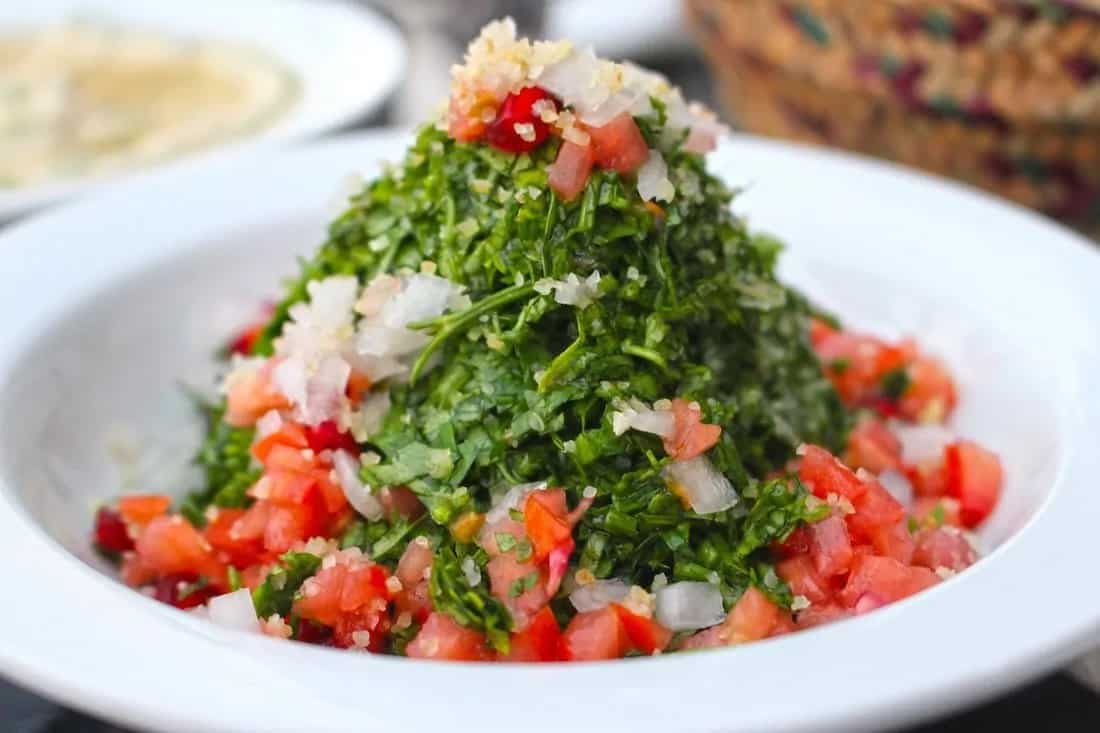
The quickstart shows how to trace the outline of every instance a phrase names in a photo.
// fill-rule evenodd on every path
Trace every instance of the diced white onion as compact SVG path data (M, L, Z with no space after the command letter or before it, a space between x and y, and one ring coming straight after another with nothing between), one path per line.
M410 323L439 316L462 294L463 288L447 279L433 275L418 273L408 277L401 292L391 297L381 308L380 317L383 324L391 328L402 328Z
M279 362L273 371L272 376L275 387L284 395L291 404L295 405L304 404L306 400L307 390L307 376L304 361L300 358L293 356Z
M322 359L315 372L308 377L306 384L306 400L296 405L296 414L305 424L314 426L326 421L339 417L341 405L346 397L346 386L351 373L350 367L344 359L335 354L329 354Z
M350 453L343 450L333 452L332 461L338 482L349 503L359 514L372 521L380 519L383 514L383 508L380 502L366 485L359 478L360 462Z
M279 412L275 410L271 410L260 417L256 424L256 433L257 439L262 439L278 431L283 426L283 420Z
M944 447L956 439L955 433L943 425L933 424L922 424L912 425L899 422L892 422L890 426L891 430L901 443L903 457L906 462L915 463L932 459L938 459L942 456Z
M251 593L246 587L230 593L211 598L207 604L209 619L214 623L225 627L242 631L259 631L259 624L253 603Z
M674 461L666 466L665 471L666 480L672 482L674 493L683 493L691 507L699 514L710 514L728 509L737 503L738 495L729 480L715 468L707 458L701 455L686 461Z
M496 501L487 513L485 524L489 526L509 517L509 510L517 509L531 491L547 488L547 484L543 482L533 482L517 485L512 487Z
M363 324L359 330L356 341L356 348L360 354L379 357L394 356L401 357L418 351L430 341L428 336L422 333L404 328L393 328L379 324Z
M707 582L683 581L665 586L656 592L656 617L659 623L673 631L686 631L709 627L722 622L725 618L722 597L718 585Z
M648 158L638 171L637 189L642 199L647 201L654 200L672 201L675 194L675 189L668 177L667 166L660 152L651 149Z
M631 587L629 583L620 579L599 580L578 587L570 593L569 600L577 611L582 613L598 610L612 603L618 603L626 598Z
M904 506L910 506L913 500L913 489L908 479L903 474L898 471L890 469L883 472L877 477L880 484L896 499Z
M546 295L553 292L555 301L561 304L574 306L582 310L600 297L598 286L601 278L599 271L595 271L585 278L581 278L575 273L570 273L566 275L564 280L555 280L548 278L541 279L533 285L536 292Z
M383 274L375 277L367 284L355 305L355 311L366 317L370 317L378 315L388 300L395 296L401 291L402 287L400 279L391 275Z
M630 429L634 429L664 437L670 436L674 431L675 419L671 409L653 409L640 400L634 398L615 403L616 411L612 413L612 427L615 435L621 435Z
M467 581L471 587L475 587L479 585L482 579L482 575L480 569L472 556L468 556L463 559L461 566L462 571Z

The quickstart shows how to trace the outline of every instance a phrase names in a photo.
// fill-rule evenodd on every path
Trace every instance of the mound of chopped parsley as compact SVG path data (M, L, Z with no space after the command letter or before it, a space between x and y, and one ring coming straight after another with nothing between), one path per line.
M803 297L776 281L775 267L780 245L770 237L753 234L729 211L734 192L705 170L703 159L662 138L660 114L637 120L650 146L662 150L676 194L659 209L640 200L634 182L607 170L594 171L582 196L566 204L548 189L546 166L556 158L557 141L520 156L454 141L433 125L421 130L402 163L367 185L329 229L329 239L290 287L255 350L268 355L292 304L305 298L307 281L351 273L364 282L381 273L435 266L435 273L467 287L473 306L415 326L433 337L406 384L392 386L392 409L370 446L383 460L362 470L371 486L406 485L418 495L430 511L415 522L357 521L342 539L392 567L412 538L427 535L438 549L430 587L436 608L499 639L511 619L482 583L472 588L461 568L468 555L484 567L487 558L474 542L457 540L448 527L467 511L487 511L495 495L516 484L538 481L565 488L574 504L585 487L596 486L598 498L577 527L575 561L599 578L620 577L648 588L658 573L674 580L717 580L729 605L752 583L787 606L791 593L771 570L766 548L812 514L801 487L763 478L784 467L802 441L841 449L850 419L823 373L806 337L811 309ZM618 399L637 398L650 402L671 396L697 400L707 422L722 425L722 438L707 456L731 481L743 499L731 510L701 517L685 507L660 477L667 458L658 437L635 431L614 435L610 416ZM210 484L190 499L193 517L208 503L238 505L255 474L241 455L252 435L212 420L201 458ZM599 297L583 308L560 304L535 283L600 272ZM560 598L553 607L565 618L573 609Z

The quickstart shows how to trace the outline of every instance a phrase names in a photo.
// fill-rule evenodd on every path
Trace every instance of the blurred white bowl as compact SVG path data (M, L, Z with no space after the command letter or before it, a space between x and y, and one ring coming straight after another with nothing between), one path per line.
M1053 669L1084 651L1100 626L1100 596L1088 543L1100 517L1100 455L1094 445L1100 422L1100 294L1100 257L1082 238L1028 212L952 184L865 159L738 136L716 151L708 165L733 184L752 184L736 207L790 243L782 263L788 277L856 326L911 333L945 358L960 379L962 399L955 428L1001 452L1008 475L1003 500L980 536L990 554L966 572L914 597L860 618L764 642L715 651L588 664L506 665L435 663L325 649L226 630L146 598L114 581L88 547L93 504L117 492L118 476L104 445L114 423L128 423L154 447L198 437L178 379L201 380L226 329L220 314L264 297L320 239L337 184L351 168L373 176L381 159L400 157L407 134L371 134L291 151L237 157L182 172L155 172L10 228L0 240L0 548L8 597L0 639L0 672L41 693L104 717L144 728L178 731L441 731L460 721L480 731L560 731L564 723L577 729L640 732L875 730L950 712ZM77 239L89 255L73 256Z
M225 41L255 47L283 65L300 86L299 97L290 109L267 128L201 149L184 157L211 157L246 148L308 138L345 126L377 110L401 79L406 61L405 45L395 26L361 4L331 0L222 0L198 3L137 0L35 0L0 3L0 34L33 29L76 19L101 20L123 28L157 32L171 38ZM62 179L28 187L0 188L0 222L44 205L87 192L88 188L132 174L133 170L105 175ZM180 158L160 165L174 165Z

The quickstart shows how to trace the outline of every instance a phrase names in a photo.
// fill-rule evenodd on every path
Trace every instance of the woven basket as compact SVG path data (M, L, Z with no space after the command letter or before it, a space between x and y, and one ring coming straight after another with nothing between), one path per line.
M1030 4L993 0L687 0L687 16L708 55L730 114L744 129L769 135L833 145L885 157L973 183L1066 220L1086 225L1100 221L1100 0L1092 11L1083 0Z

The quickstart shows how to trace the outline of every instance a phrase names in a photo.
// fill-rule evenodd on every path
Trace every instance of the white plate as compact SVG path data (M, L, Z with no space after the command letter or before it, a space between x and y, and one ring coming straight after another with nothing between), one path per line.
M918 596L855 620L744 647L644 660L549 666L461 665L352 654L224 631L143 597L103 575L87 547L92 504L115 493L118 479L104 448L105 434L116 421L131 422L157 445L178 446L187 414L175 380L199 378L224 330L226 314L269 293L278 275L292 271L292 254L309 251L321 238L337 184L351 168L373 174L380 159L399 157L404 135L392 133L335 141L289 152L257 154L178 174L155 173L26 222L0 235L0 496L0 543L6 601L0 635L0 671L48 696L125 724L177 731L431 731L453 729L456 720L483 731L560 731L563 725L589 730L644 732L862 730L948 713L1065 663L1100 625L1100 590L1087 544L1100 514L1096 433L1100 426L1100 294L1100 258L1079 237L1040 218L961 187L863 159L744 137L734 138L714 155L710 166L730 181L752 184L736 207L787 240L786 273L855 324L914 333L943 354L963 382L958 428L1001 451L1009 474L1005 497L981 538L993 551L974 568Z
M378 109L399 81L405 66L405 45L395 26L361 4L331 0L221 0L197 3L141 0L35 0L0 2L0 33L36 28L76 18L88 18L161 33L173 38L229 41L259 48L284 65L301 86L300 97L286 114L265 130L193 153L190 158L220 154L229 149L304 139L346 125ZM0 188L0 221L86 191L91 187L128 174L121 173L104 176L68 179L22 188Z

